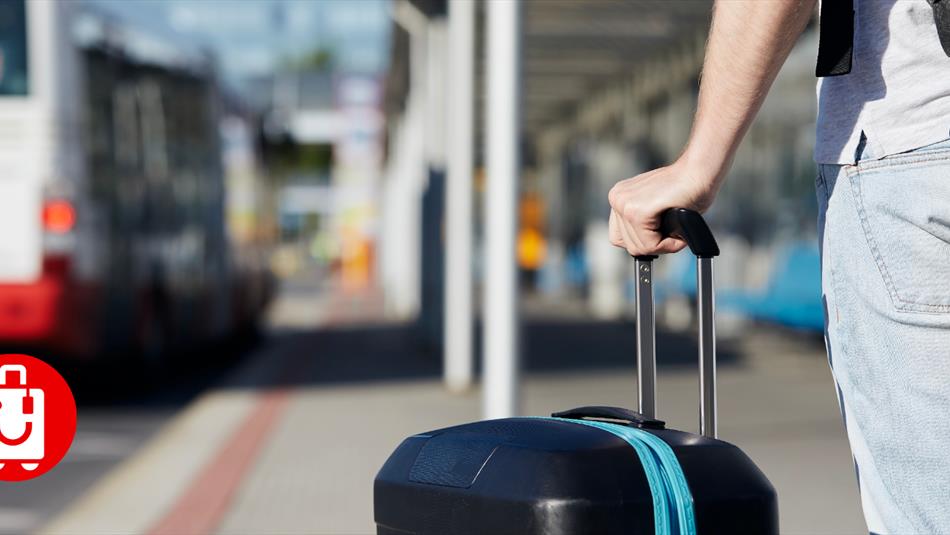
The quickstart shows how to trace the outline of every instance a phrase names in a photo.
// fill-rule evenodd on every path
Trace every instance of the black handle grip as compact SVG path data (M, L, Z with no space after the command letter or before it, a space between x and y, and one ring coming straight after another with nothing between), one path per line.
M553 413L552 417L572 419L601 419L627 421L636 426L644 428L663 429L665 426L665 422L657 419L647 417L638 412L622 408L605 406L585 406L564 411Z
M719 255L720 251L711 231L702 216L697 211L681 208L673 208L664 212L661 219L661 233L665 236L671 236L683 239L696 257L703 258L711 258Z

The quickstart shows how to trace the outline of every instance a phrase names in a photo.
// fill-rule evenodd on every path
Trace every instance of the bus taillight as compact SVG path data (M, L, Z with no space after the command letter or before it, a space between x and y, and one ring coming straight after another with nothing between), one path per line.
M42 217L44 229L48 232L59 234L64 234L72 230L76 222L76 214L75 209L72 203L66 200L49 200L43 205Z

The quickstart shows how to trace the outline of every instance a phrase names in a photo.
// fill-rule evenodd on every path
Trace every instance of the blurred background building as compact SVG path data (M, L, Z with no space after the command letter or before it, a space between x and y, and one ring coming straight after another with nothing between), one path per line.
M674 160L688 138L711 11L711 1L529 0L515 4L520 17L508 47L496 46L488 1L468 0L0 0L0 353L27 350L71 372L80 402L80 447L114 433L131 445L108 463L74 460L76 468L24 490L0 488L0 532L23 532L53 521L51 532L176 532L175 500L193 474L157 471L159 452L181 418L200 418L207 403L220 404L200 440L208 448L231 443L227 416L251 409L216 392L290 392L312 404L274 419L315 435L276 434L261 475L235 479L248 494L206 509L230 511L199 525L225 532L365 532L371 474L403 435L492 412L490 407L546 413L578 400L623 403L633 399L632 261L607 242L607 192L615 182ZM851 489L850 468L820 341L822 322L813 177L816 30L808 28L780 73L708 217L723 251L717 270L718 316L726 380L724 427L753 445L753 456L794 500L785 528L847 533L859 524L853 493L814 502L786 461L800 452L837 459L831 489ZM665 399L672 424L692 416L693 383L679 378L693 360L695 266L685 253L661 260L656 282L661 338L673 346L659 363L675 393ZM283 488L293 479L298 496L318 496L328 505L273 513L279 500L254 489ZM338 415L363 410L386 415L385 438L357 439L359 425ZM129 462L141 473L179 482L117 491ZM289 443L322 447L327 463L316 468ZM773 438L769 426L792 421L806 438ZM490 81L504 74L513 86L500 109ZM287 470L293 463L330 474L299 481ZM498 267L498 250L511 256L513 292ZM158 417L144 429L126 424L127 411ZM306 416L334 421L337 433L317 433ZM129 381L129 372L143 372L115 398L99 396ZM155 511L120 506L124 499L158 504ZM6 503L29 510L36 516L4 516ZM513 396L511 404L491 405L501 391ZM784 383L788 391L769 392L763 382ZM800 392L823 402L801 407ZM327 482L354 481L338 492ZM479 411L473 392L489 401ZM208 371L207 360L229 363Z
M108 256L131 244L92 254L110 239L124 241L117 186L95 168L124 160L130 176L163 176L152 181L196 180L209 192L199 226L181 225L176 241L197 228L210 263L229 261L247 271L266 268L282 278L313 268L355 290L377 288L391 317L418 318L422 340L434 350L441 343L447 126L455 117L445 93L450 91L446 2L140 1L93 0L26 9L24 2L5 2L4 89L8 130L25 133L11 149L11 165L25 178L7 181L11 199L33 211L8 213L8 228L23 228L4 253L11 280L35 278L45 258L76 256L75 263L103 273L117 266ZM582 299L597 318L619 318L630 301L629 267L604 239L607 189L617 180L673 160L685 142L694 107L709 10L705 2L579 4L571 1L527 2L524 13L522 167L518 198L517 249L521 288L553 300ZM786 65L739 155L721 196L709 216L731 254L719 278L730 320L755 319L816 331L821 325L810 156L814 110L810 65L815 36L809 31ZM484 192L485 43L484 5L476 8L472 189ZM150 254L131 262L150 265L127 286L151 302L171 299L175 261ZM666 270L661 289L673 325L683 325L680 303L693 294L689 262L675 260ZM40 205L76 210L76 227L58 232L40 228ZM174 114L208 117L206 148L184 140L198 125L176 132ZM154 84L165 73L203 84L200 94L178 96ZM206 167L182 180L171 165L180 142ZM4 307L22 323L41 322L39 306L25 302ZM22 150L45 151L27 168ZM137 186L133 195L150 204L150 189ZM99 131L93 119L97 97L101 103ZM478 250L483 227L476 223L474 247ZM26 123L60 125L49 132ZM162 226L155 215L142 227ZM150 318L171 312L141 312ZM127 304L139 308L172 306Z

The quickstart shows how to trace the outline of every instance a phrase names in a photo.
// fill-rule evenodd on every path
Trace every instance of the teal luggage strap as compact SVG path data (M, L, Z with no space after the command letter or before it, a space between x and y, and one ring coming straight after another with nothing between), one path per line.
M656 535L697 535L692 496L682 469L671 447L661 439L650 433L640 429L624 425L591 420L582 420L551 417L546 419L572 423L597 428L610 433L626 441L636 452L641 462L652 494L654 510L655 530Z

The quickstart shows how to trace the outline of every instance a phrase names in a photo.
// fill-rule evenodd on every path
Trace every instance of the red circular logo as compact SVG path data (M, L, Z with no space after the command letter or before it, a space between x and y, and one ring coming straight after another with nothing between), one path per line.
M61 375L48 364L31 356L19 354L0 354L0 480L21 481L37 477L53 468L66 454L74 438L76 427L76 405L70 388Z

